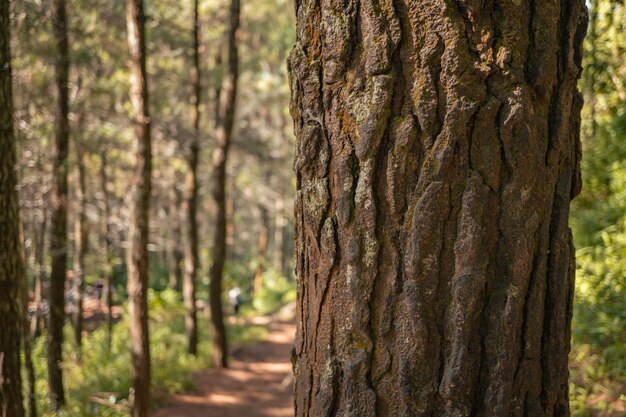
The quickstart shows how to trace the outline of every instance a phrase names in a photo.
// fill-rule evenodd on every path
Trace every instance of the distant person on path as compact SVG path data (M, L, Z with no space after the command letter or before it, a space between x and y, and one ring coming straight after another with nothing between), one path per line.
M101 304L103 291L104 291L104 284L103 280L99 279L95 284L93 290L94 288L94 296L98 301L98 306L102 305Z
M239 288L240 287L233 287L228 293L229 301L232 307L234 315L237 316L239 312L239 308L241 304L241 292Z

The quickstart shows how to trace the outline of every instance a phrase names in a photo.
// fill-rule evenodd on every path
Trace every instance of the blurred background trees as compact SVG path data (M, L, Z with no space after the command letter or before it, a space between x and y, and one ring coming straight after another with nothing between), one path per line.
M55 28L61 22L45 1L12 2L11 14L20 201L24 225L32 335L48 333L44 318L50 313L49 294L64 290L67 306L62 371L79 358L78 345L83 344L83 369L92 368L94 339L105 338L100 362L129 343L126 328L128 252L130 235L135 136L130 91L129 48L127 43L126 4L101 0L71 0L66 2L69 51L68 97L70 139L66 162L57 166L68 170L67 232L58 234L68 238L59 253L66 255L67 284L50 283L52 253L52 224L54 188L55 123L62 121L54 109L57 95L55 68L59 56ZM208 315L209 267L213 260L216 207L211 194L212 155L216 147L218 99L228 63L229 1L198 1L198 33L194 33L194 0L145 2L146 61L150 100L153 166L148 247L150 334L163 341L163 332L177 332L191 306L184 307L182 295L186 245L190 230L188 206L196 202L197 255L189 257L194 273L199 342L197 363L207 363ZM225 167L226 257L224 261L223 291L240 288L244 312L270 313L295 297L292 269L293 199L291 119L289 115L286 58L294 36L293 7L290 1L263 0L242 4L241 25L237 38L239 49L239 85L229 156ZM115 403L125 402L130 388L127 376L107 387L98 384L99 390L77 381L76 375L69 371L65 383L69 409L85 411L98 391L117 392ZM39 357L48 351L36 337L33 352L37 377L37 399L44 414L49 411L47 370ZM83 291L86 298L98 293L102 302L95 315L105 315L94 334L92 308L86 303L82 309ZM193 197L185 182L195 152L197 188ZM170 364L189 371L192 362L182 350L179 354L188 365ZM162 313L174 320L165 327L155 322ZM152 342L153 360L161 358L158 341ZM262 284L253 298L255 275ZM237 339L239 330L230 327L229 334ZM196 109L193 97L198 89L200 98ZM230 307L224 294L224 309L229 316ZM153 381L164 378L154 369ZM268 235L265 244L258 239L261 233Z
M577 277L573 329L573 345L571 368L571 393L574 408L580 416L611 415L626 415L626 154L626 31L626 3L621 0L590 0L588 4L590 15L588 35L585 43L584 72L581 82L585 101L583 112L583 159L582 166L584 186L581 194L573 201L571 222L577 250Z

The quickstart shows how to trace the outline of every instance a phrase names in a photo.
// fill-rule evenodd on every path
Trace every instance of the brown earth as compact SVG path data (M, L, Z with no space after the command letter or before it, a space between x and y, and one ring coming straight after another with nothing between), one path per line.
M169 406L159 410L153 417L289 417L294 415L292 403L292 376L290 353L295 332L295 324L277 321L263 322L264 318L257 318L259 324L268 323L269 337L263 342L243 346L233 349L233 356L230 363L230 369L209 369L198 373L193 377L197 387L196 392L174 395Z

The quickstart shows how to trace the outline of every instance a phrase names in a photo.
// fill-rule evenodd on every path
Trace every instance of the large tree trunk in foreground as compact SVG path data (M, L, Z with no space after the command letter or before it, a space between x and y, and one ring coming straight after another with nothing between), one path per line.
M149 416L150 400L150 361L147 296L148 286L148 264L149 210L151 187L151 150L150 119L148 105L148 91L146 65L146 56L143 0L127 0L127 12L126 16L128 43L131 58L130 65L131 75L130 96L133 107L134 124L136 139L136 164L133 183L129 236L130 247L128 253L128 281L130 342L132 355L131 362L131 373L133 396L131 411L133 417L145 417Z
M567 364L574 279L574 251L568 221L570 200L580 191L580 112L582 101L577 89L586 17L584 0L527 1L341 1L296 0L298 36L290 58L293 115L297 139L297 200L296 204L298 297L298 328L294 354L296 415L387 416L569 416Z
M12 75L11 66L9 4L9 0L0 0L0 69L0 152L0 232L0 295L0 365L0 417L23 417L24 413L20 367L20 344L23 320L20 299L20 279L23 279L23 263L21 252L19 221L19 202L17 190L16 144L13 126Z
M83 319L83 298L85 285L84 280L85 273L84 268L84 261L87 242L86 215L86 203L85 170L84 161L85 153L81 147L82 145L77 143L77 170L76 206L74 236L74 258L73 271L75 302L74 322L75 340L79 356L82 345Z
M188 353L195 355L197 351L198 339L196 305L196 275L199 267L198 248L198 239L197 206L198 188L197 169L199 156L200 116L200 103L201 95L199 49L199 31L200 27L198 6L199 0L194 0L193 21L193 65L191 74L194 91L194 97L192 101L193 135L188 158L188 168L185 186L186 237L185 242L185 264L183 284L183 290L184 300L187 311L185 320L188 343Z
M224 368L228 366L227 353L227 344L221 299L222 291L222 278L224 265L226 258L226 199L225 190L227 157L230 146L234 119L238 74L237 32L239 27L240 17L240 0L231 0L230 13L230 21L228 35L228 55L227 66L222 82L219 99L219 115L215 133L216 147L213 153L213 195L216 206L215 228L213 240L213 260L210 269L210 286L209 293L212 325L213 331L213 353L215 366Z
M47 354L49 393L52 410L58 410L65 402L61 364L62 360L63 329L65 318L65 288L68 248L67 229L68 182L69 122L68 118L69 108L69 92L68 87L69 65L69 48L66 9L65 0L55 0L52 19L57 49L57 55L55 64L57 93L55 124L55 154L52 175L53 181L50 241L51 267L49 298L50 315L47 342Z

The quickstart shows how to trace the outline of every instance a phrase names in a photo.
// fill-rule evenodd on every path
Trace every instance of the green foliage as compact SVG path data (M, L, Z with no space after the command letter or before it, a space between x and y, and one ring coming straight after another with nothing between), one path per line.
M594 0L589 3L591 14L590 31L585 47L585 75L582 83L586 104L583 114L583 155L582 168L584 184L582 194L573 202L571 223L577 249L577 282L575 298L572 341L570 394L573 415L580 417L593 416L623 416L626 405L626 294L626 149L626 69L622 57L626 47L625 25L626 11L622 3L606 0Z
M130 385L130 359L128 325L125 320L114 325L111 349L108 348L106 331L103 326L83 339L82 359L78 358L70 326L66 326L64 353L64 373L67 401L66 407L56 415L49 412L47 378L45 335L35 341L33 349L38 405L43 417L124 417L129 414L126 410ZM155 407L166 399L169 394L193 389L192 372L211 366L211 344L207 332L209 325L206 317L200 317L199 323L200 335L199 354L195 357L186 353L187 344L184 329L184 308L179 294L171 290L161 292L149 291L150 325L150 339L152 367L152 394ZM244 324L229 326L229 335L234 343L254 342L266 337L265 327ZM109 405L101 404L102 400Z
M271 268L263 273L263 286L259 293L253 300L253 305L256 311L261 314L269 314L277 311L281 307L296 299L296 294L295 283L289 280L274 269Z

